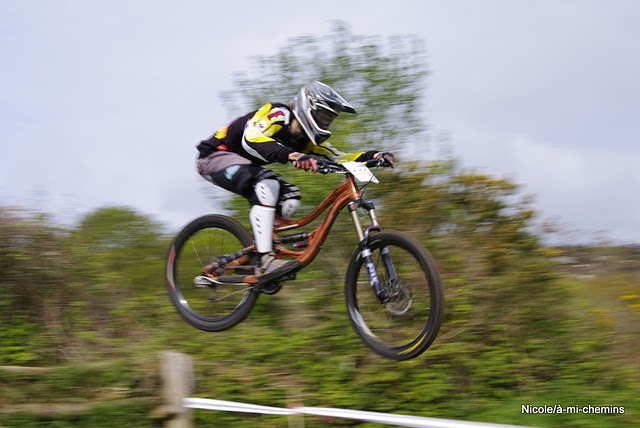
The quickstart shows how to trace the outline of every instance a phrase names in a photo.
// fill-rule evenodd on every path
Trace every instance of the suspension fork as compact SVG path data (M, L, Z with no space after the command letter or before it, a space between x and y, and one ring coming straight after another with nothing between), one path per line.
M358 247L361 251L360 254L364 261L369 279L369 281L378 299L382 304L388 301L387 289L381 284L369 245L370 233L374 231L381 231L382 229L376 215L374 203L371 201L356 200L348 205L349 210L360 241ZM381 248L381 255L389 278L394 282L396 277L396 272L387 247ZM357 214L357 210L360 206L367 211L371 221L371 225L366 228L364 232Z

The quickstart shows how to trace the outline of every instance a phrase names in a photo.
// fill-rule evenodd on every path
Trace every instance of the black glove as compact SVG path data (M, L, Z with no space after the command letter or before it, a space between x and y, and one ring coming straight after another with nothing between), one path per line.
M313 155L305 154L295 159L294 164L295 168L307 170L311 169L315 172L317 172L317 166L316 159Z
M390 152L378 152L373 158L381 160L381 166L389 167L394 168L395 163L395 159L394 155Z

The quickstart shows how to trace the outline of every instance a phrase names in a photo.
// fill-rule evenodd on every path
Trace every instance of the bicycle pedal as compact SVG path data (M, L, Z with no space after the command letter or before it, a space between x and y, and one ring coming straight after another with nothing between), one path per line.
M214 281L211 279L205 276L196 276L194 279L194 288L199 289L208 289L212 288L216 285Z

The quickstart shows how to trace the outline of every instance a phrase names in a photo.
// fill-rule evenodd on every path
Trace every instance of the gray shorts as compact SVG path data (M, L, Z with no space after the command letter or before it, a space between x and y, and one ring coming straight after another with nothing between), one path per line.
M268 179L276 179L280 184L279 202L276 207L278 216L280 213L280 209L283 202L288 199L302 199L299 189L283 180L281 176L272 171L255 164L238 154L222 151L213 153L205 158L197 159L197 169L200 175L208 181L220 187L246 198L251 205L259 204L255 191L255 184L261 180Z

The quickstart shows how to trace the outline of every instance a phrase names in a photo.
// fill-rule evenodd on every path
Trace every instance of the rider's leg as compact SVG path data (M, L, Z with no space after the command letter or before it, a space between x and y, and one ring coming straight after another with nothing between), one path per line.
M269 170L264 170L259 174L254 190L254 196L248 199L253 203L250 213L250 220L254 234L257 252L260 253L260 264L256 271L257 276L276 272L279 268L287 266L288 261L281 259L277 259L273 252L273 222L276 214L286 218L291 217L299 207L301 195L298 188L284 181L281 177Z
M276 214L289 218L299 206L300 193L297 187L288 184L272 171L250 163L245 159L234 153L226 152L216 152L207 158L198 160L198 171L204 178L220 187L245 197L252 206L249 214L258 253L263 253L258 273L270 273L285 262L279 259L275 259L271 253L273 249L273 221Z
M277 179L271 178L265 178L258 181L255 186L255 200L259 203L252 206L249 215L256 245L256 250L259 254L260 258L260 263L256 270L256 275L261 275L273 273L278 269L286 265L287 261L276 258L273 252L273 226L276 213L276 205L278 204L281 191L280 183ZM287 204L287 209L291 210L295 204ZM282 206L279 206L278 212Z
M262 169L257 175L256 183L254 187L254 195L248 199L252 205L250 212L250 219L258 252L263 254L272 251L272 233L274 216L278 215L289 219L297 210L300 206L301 193L297 187L286 182L273 171Z

